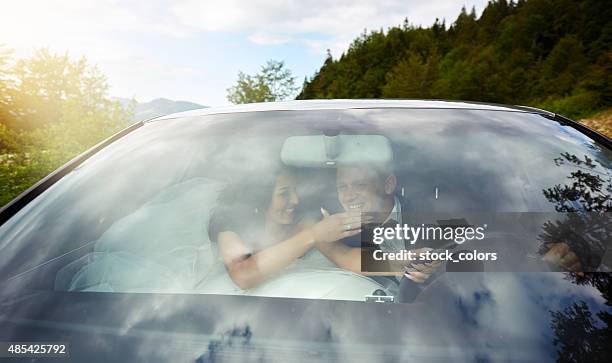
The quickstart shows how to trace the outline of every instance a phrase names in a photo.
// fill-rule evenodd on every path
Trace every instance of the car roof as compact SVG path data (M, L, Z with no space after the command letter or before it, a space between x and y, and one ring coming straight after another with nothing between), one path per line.
M376 99L337 99L333 100L302 100L275 102L254 103L237 105L205 108L175 113L155 118L149 121L157 120L218 114L250 112L277 111L327 110L385 108L428 109L460 109L519 112L545 114L554 116L553 113L535 108L523 106L506 105L474 102L439 100L398 100Z

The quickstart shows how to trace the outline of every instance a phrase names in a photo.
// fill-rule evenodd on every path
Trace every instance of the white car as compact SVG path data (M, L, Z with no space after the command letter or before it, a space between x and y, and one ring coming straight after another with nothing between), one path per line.
M565 359L574 343L593 345L577 359L596 360L611 353L607 332L610 314L610 209L612 205L612 143L608 138L559 115L527 107L444 101L404 100L333 100L282 102L196 110L160 117L133 125L66 164L0 210L0 325L1 357L37 358L45 355L87 362L131 361L328 361L332 360L397 361L551 361ZM336 171L342 165L391 165L397 182L392 191L403 213L447 221L462 220L488 229L489 237L506 241L499 254L521 252L528 262L539 263L548 242L563 242L579 256L581 269L578 273L552 269L532 271L509 262L480 261L474 270L458 273L451 262L426 283L410 285L416 291L408 300L402 294L406 278L381 278L343 269L314 248L256 287L241 289L228 272L215 239L210 237L211 218L224 202L224 192L233 184L235 206L233 223L252 223L244 217L260 211L255 199L267 194L259 189L282 167L290 167L297 172L299 204L287 210L318 221L322 210L332 214L344 211L337 194ZM551 215L596 216L598 227L571 224L545 225ZM510 217L536 234L520 234L514 229L506 234L493 231L492 225ZM485 247L467 244L459 246L469 251Z

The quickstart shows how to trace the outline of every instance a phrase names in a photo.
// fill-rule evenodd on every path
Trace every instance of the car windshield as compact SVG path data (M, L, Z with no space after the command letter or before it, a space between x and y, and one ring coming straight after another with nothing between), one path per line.
M340 183L341 163L325 161L339 153L355 169L383 163L397 179L391 191L396 208L409 217L431 215L434 220L469 220L471 226L483 216L540 215L567 213L607 215L610 208L612 152L571 127L536 113L517 111L434 109L351 109L345 110L277 111L234 113L173 118L149 122L96 153L41 194L0 227L0 279L12 299L27 292L44 292L50 296L85 296L100 302L106 296L137 293L175 299L172 305L157 305L162 314L182 310L178 302L201 296L210 297L196 304L237 312L218 300L226 296L307 299L318 301L370 301L381 294L398 300L398 278L383 279L344 270L316 249L309 250L277 274L252 288L241 288L230 276L216 240L219 225L231 225L248 247L247 256L263 249L264 224L274 211L270 202L277 177L290 168L295 188L295 203L279 211L277 218L300 219L291 225L296 231L321 220L323 212L333 215L351 208L364 208L368 201L343 196L369 187L358 181ZM532 332L546 334L529 343L528 321L544 310L535 300L558 300L551 309L562 312L578 299L598 313L602 308L601 282L577 284L562 273L527 273L520 269L505 273L453 273L447 268L442 289L427 289L402 309L412 309L413 338L419 328L423 341L436 333L423 325L437 314L455 340L459 326L471 326L481 336L500 323L505 334L534 348L534 360L554 355L549 318ZM605 244L592 271L608 271ZM339 137L359 145L338 152L333 145ZM320 148L314 152L301 141L321 139ZM390 153L366 151L370 145L388 145ZM238 337L249 337L252 324L234 331ZM609 226L594 238L600 246L609 235ZM542 244L535 240L526 242L536 255ZM475 349L469 357L488 356L492 352ZM384 207L373 205L368 211L383 213ZM430 301L428 307L419 306L418 301ZM395 327L392 334L401 334L401 327ZM563 300L570 290L573 300ZM419 338L409 346L418 347Z

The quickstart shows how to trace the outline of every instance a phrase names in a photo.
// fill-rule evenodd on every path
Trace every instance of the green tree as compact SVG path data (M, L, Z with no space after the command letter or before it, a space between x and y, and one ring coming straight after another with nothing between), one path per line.
M298 98L364 98L369 97L438 98L520 104L544 108L575 118L583 117L612 106L612 65L612 8L603 2L594 0L491 0L478 19L474 8L470 11L463 8L455 21L447 29L444 21L436 21L430 28L414 27L407 21L386 31L364 32L357 36L346 52L337 60L326 59L321 68L305 81Z
M10 95L10 91L13 84L9 70L9 64L11 59L12 51L8 49L4 48L4 46L0 44L0 124L4 124L6 125L11 117L10 112L10 106L11 100Z
M295 78L292 76L292 72L284 66L284 62L271 60L261 67L260 72L254 75L249 75L242 72L238 72L238 79L236 84L227 90L227 99L234 104L240 104L258 102L269 102L283 100L293 96L299 88L295 83Z
M411 53L408 58L401 61L386 75L386 83L383 89L383 97L390 98L428 98L432 96L432 88L436 75L439 60L436 53L432 54L425 63L417 54Z
M6 203L40 179L88 148L130 124L132 119L132 110L126 110L117 102L108 97L108 85L105 78L96 67L89 65L85 59L73 60L67 55L57 55L41 49L30 58L18 60L1 75L14 81L5 88L7 101L0 105L8 116L0 125L0 206Z

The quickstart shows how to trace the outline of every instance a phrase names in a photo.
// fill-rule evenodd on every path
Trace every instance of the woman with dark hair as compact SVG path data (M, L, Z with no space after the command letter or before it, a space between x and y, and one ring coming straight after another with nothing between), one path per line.
M305 220L298 215L299 198L297 194L297 179L295 171L284 166L276 176L268 179L264 176L257 176L257 181L249 180L243 183L233 183L220 194L218 205L210 219L209 233L210 239L218 243L220 256L233 282L243 289L253 288L278 273L308 251L318 243L331 242L360 233L361 220L359 213L342 213L328 216L317 222ZM347 224L355 227L347 230Z

